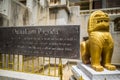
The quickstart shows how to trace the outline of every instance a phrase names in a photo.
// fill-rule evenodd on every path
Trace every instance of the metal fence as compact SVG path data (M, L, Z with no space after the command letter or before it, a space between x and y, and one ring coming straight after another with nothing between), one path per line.
M0 54L0 69L7 70L22 72L29 73L44 75L49 76L60 77L61 79L62 80L62 65L63 67L62 63L61 58L57 58L43 57L27 56L10 54Z

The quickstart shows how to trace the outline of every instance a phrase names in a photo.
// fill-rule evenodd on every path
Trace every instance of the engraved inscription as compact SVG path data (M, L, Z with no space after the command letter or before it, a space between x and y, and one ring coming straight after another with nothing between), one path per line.
M79 58L79 26L77 25L71 26L73 25L68 25L66 26L37 26L31 27L33 26L25 27L4 27L0 28L0 53L6 53L15 54L28 55L41 56L50 57L73 58Z

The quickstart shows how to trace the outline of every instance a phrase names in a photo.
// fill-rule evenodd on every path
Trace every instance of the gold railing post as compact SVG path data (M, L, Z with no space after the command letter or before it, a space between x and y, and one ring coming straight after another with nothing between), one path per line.
M8 69L10 69L11 62L10 61L10 54L8 54Z
M4 67L2 68L6 69L6 54L4 54Z
M39 62L40 58L39 60L40 57L38 57L38 71L40 68L40 60ZM39 74L39 71L38 72Z
M34 73L34 55L32 58L32 73Z
M12 66L13 72L15 69L14 70L15 66L15 62L14 64L15 56L13 53L12 57L13 55L13 60L12 64L13 62Z
M24 56L23 54L22 61L22 72L24 72Z
M60 76L60 80L62 80L63 73L62 70L62 61L60 57L59 61L59 65L58 74Z
M43 65L42 66L43 70L42 68L43 72L43 76L44 74L44 67L45 61L45 57L43 57Z
M55 59L54 70L54 76L56 76L56 57Z
M49 58L49 64L48 62L49 67L48 70L49 68L48 75L50 75L50 56Z
M26 66L25 69L28 73L29 71L29 66L30 68L29 64L29 60L30 59L26 60L27 65L24 66ZM32 59L33 59L33 58L32 57Z
M2 54L0 52L0 68L2 68Z
M18 57L18 63L17 68L18 66L18 72L19 70L19 54Z

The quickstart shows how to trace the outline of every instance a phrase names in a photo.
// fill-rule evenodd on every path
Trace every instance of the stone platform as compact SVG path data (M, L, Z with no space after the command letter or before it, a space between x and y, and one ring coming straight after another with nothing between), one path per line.
M80 62L78 62L77 66L73 66L72 68L72 72L75 78L78 80L80 79L80 76L82 76L84 80L106 80L104 79L109 80L120 80L120 71L119 70L111 71L110 71L106 69L103 69L105 70L101 72L97 72L90 67L90 65L86 65Z

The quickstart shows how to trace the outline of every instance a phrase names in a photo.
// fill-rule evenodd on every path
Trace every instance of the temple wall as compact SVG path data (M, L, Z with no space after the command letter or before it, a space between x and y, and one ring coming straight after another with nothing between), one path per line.
M63 5L62 7L66 5L66 7L58 9L58 8L54 9L54 10L49 8L50 6L50 0L39 0L41 1L33 0L26 0L26 5L24 5L19 2L15 0L2 0L4 1L2 2L0 0L0 20L3 20L0 22L1 24L0 26L4 25L5 26L21 26L26 25L24 26L31 25L77 25L75 24L80 25L80 42L82 41L83 37L84 37L88 36L87 29L89 15L87 14L81 14L80 16L80 7L78 6L71 6L67 7L68 5L67 4L66 0L61 0L60 6L59 4L54 4L56 5L55 6L58 5L59 8L61 5ZM120 64L120 32L114 32L114 24L112 23L111 27L110 25L110 30L112 35L115 42L115 46L112 60L112 63L116 63ZM2 14L2 16L4 15L6 17L1 17ZM6 5L2 5L3 2L5 4ZM68 8L68 10L65 9ZM53 6L55 5L51 5Z

